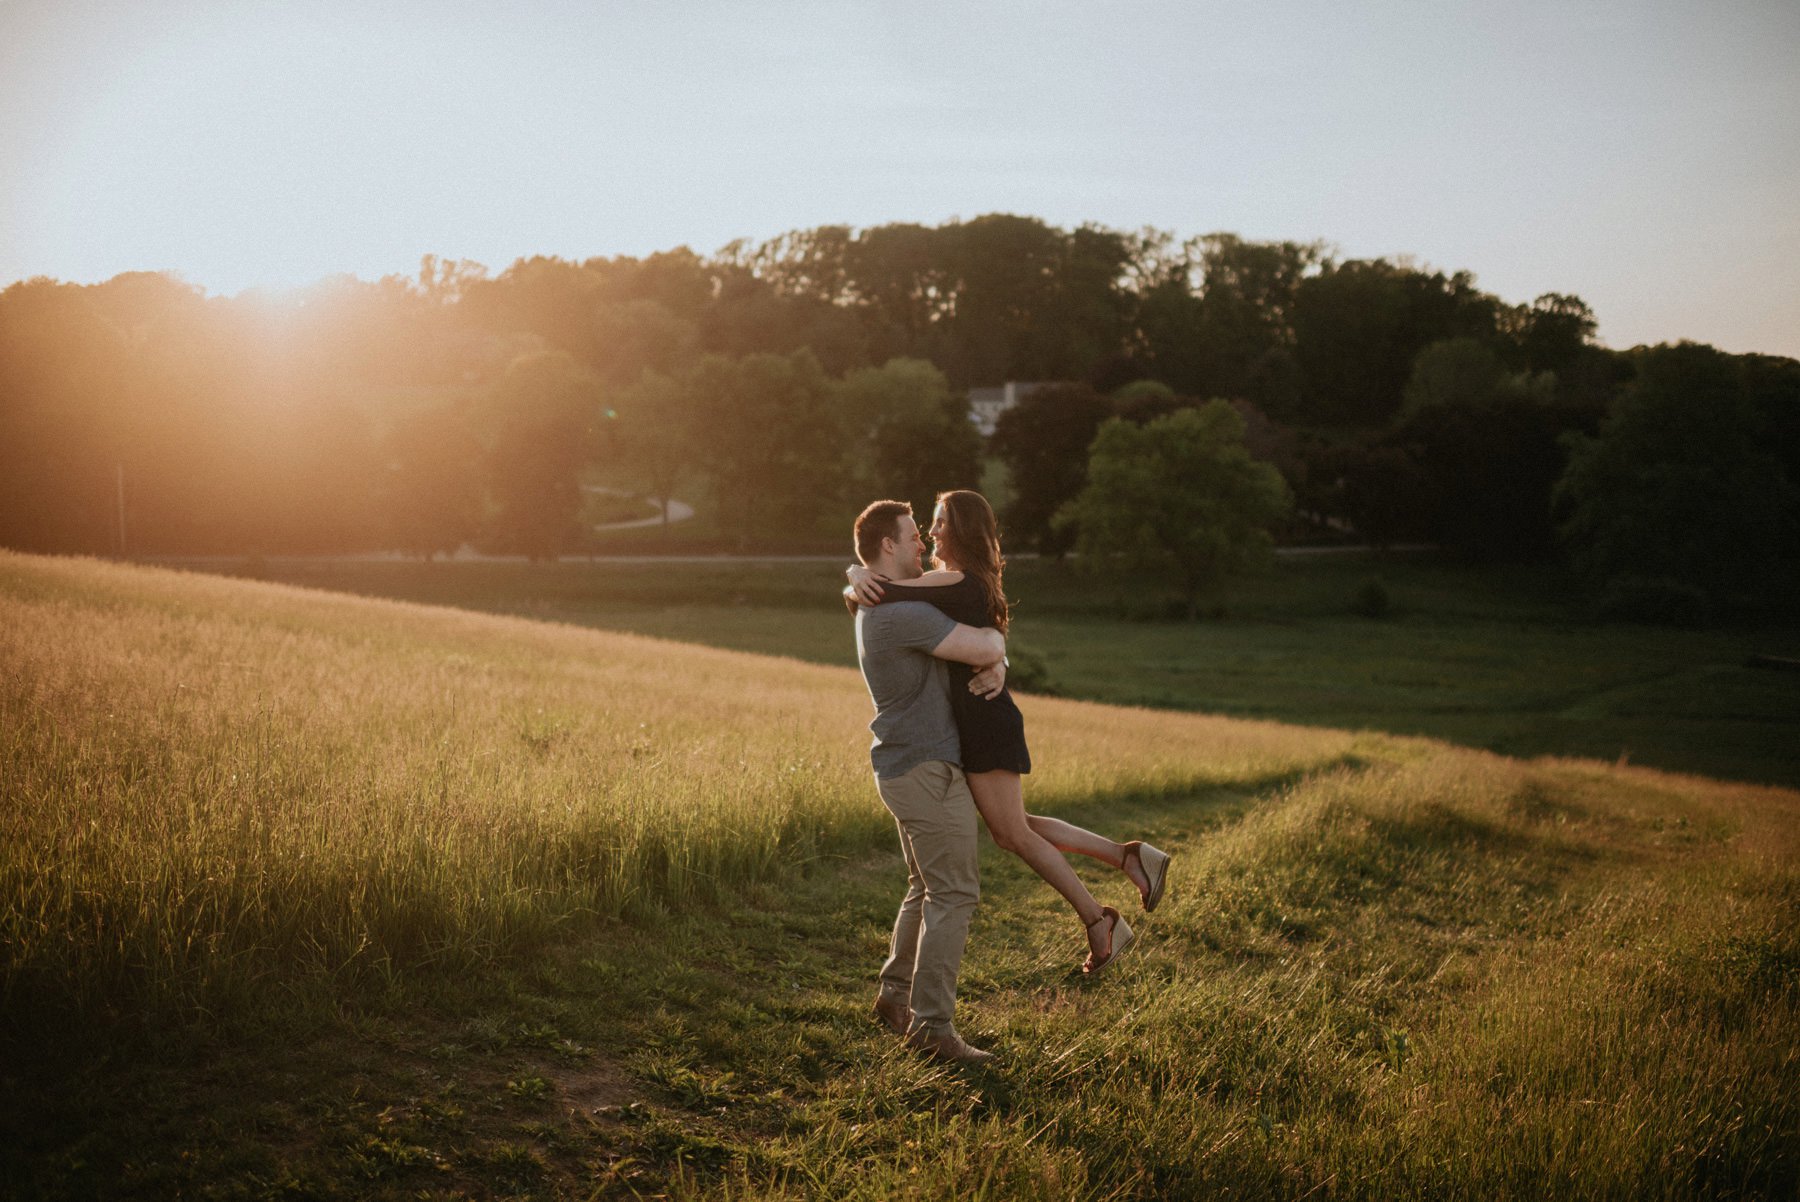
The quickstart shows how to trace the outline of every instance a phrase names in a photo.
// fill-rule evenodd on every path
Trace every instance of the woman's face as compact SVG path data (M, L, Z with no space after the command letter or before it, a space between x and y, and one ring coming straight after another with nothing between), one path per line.
M950 562L950 545L949 522L944 504L940 503L935 508L931 525L928 532L933 544L933 554L939 560L946 563Z

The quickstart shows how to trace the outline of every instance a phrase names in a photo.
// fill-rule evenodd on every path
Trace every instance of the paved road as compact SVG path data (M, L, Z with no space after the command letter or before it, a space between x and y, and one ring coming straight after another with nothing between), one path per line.
M596 531L612 531L659 526L664 523L664 515L659 513L650 517L598 524L591 527ZM666 503L667 521L671 524L691 519L695 512L691 504L675 499L668 499ZM584 491L619 497L639 495L627 491L594 485L583 485ZM651 504L659 504L654 498L644 498Z

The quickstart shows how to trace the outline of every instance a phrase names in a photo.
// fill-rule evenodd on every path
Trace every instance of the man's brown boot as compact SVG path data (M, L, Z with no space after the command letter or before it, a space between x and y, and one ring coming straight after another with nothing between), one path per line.
M878 995L873 1005L873 1011L875 1018L897 1035L904 1036L911 1025L912 1013L910 1006L903 1002L885 995Z
M994 1054L973 1047L966 1042L952 1029L938 1033L923 1030L915 1031L905 1039L907 1046L936 1059L968 1065L980 1064L993 1060Z

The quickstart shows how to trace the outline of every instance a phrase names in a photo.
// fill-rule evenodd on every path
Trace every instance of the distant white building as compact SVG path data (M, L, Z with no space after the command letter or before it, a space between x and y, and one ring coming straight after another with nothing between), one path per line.
M1001 386L971 389L968 394L971 420L984 438L992 436L999 416L1016 405L1021 398L1038 389L1048 386L1050 382L1009 382Z

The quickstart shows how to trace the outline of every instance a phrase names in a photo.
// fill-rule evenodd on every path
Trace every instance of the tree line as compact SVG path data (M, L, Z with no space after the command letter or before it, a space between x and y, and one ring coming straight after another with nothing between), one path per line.
M682 248L641 258L521 259L502 272L428 257L415 278L331 279L293 296L214 298L165 274L128 274L91 287L31 279L0 291L0 544L34 550L112 553L197 552L317 551L390 547L428 553L464 542L539 555L580 548L581 474L601 463L653 496L702 487L722 531L740 544L827 537L873 492L924 500L937 488L976 483L984 450L1006 463L1013 501L1005 516L1011 542L1056 553L1078 544L1090 453L1107 421L1159 431L1154 446L1181 438L1167 420L1219 398L1235 417L1205 419L1281 474L1288 532L1341 530L1380 544L1419 538L1479 558L1568 556L1600 584L1645 595L1752 593L1796 558L1800 363L1685 344L1614 352L1594 343L1595 316L1580 298L1554 292L1517 304L1478 290L1472 277L1385 259L1341 260L1322 244L1056 226L1026 216L992 215L935 226L822 227L701 255ZM967 420L966 389L1010 380L1041 382L982 448Z

